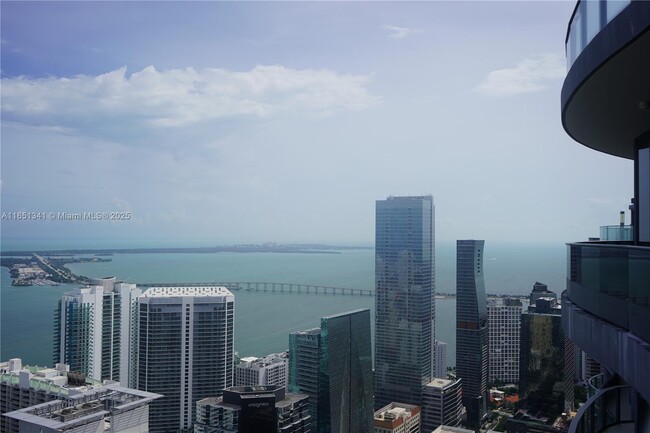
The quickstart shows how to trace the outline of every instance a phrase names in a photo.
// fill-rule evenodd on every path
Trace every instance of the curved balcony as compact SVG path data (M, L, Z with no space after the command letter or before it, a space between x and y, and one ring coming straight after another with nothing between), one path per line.
M605 374L601 373L590 378L587 383L588 385L588 394L590 397L594 395L602 389L604 384Z
M600 390L583 404L569 427L569 433L601 433L607 431L614 432L634 432L634 420L632 407L634 403L634 397L635 391L628 385L619 385Z
M569 68L576 59L599 32L614 18L630 5L631 0L601 1L586 1L582 0L577 3L569 24L565 42L567 62Z
M646 318L650 315L650 247L635 246L618 243L609 243L590 242L568 244L569 263L567 289L570 301L586 311L619 327L632 332L647 342L650 342L650 329Z
M650 81L646 79L650 74L650 31L650 2L642 0L581 0L577 4L568 27L566 39L566 53L569 70L562 89L561 97L563 126L569 135L577 141L596 150L633 160L635 152L635 140L647 131L650 120Z

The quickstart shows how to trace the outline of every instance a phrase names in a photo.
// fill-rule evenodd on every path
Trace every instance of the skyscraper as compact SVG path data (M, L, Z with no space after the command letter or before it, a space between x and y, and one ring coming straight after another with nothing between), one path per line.
M568 69L561 93L561 118L563 127L573 139L594 150L628 160L633 167L630 176L634 196L631 206L631 226L625 226L624 220L617 226L601 227L602 239L588 242L572 242L567 249L567 289L562 294L562 325L568 337L582 350L601 364L603 373L592 381L597 391L581 407L571 426L572 431L588 433L621 430L648 431L650 415L650 256L650 83L650 2L642 1L578 1L567 26L566 49ZM606 178L611 175L607 170L595 170L591 175L595 178ZM581 179L573 186L579 195Z
M435 340L435 368L433 377L438 378L447 379L447 369L448 365L447 360L447 343L441 341Z
M289 384L288 389L290 392L306 394L309 398L309 411L312 427L312 432L317 433L318 419L318 405L320 396L319 389L319 385L321 350L321 340L320 335L322 331L318 328L308 330L295 332L289 335Z
M413 196L409 197L391 197L376 202L376 230L375 247L376 255L375 276L376 284L375 307L375 407L379 409L394 401L421 406L423 386L430 382L434 369L433 349L434 331L434 256L435 222L433 196Z
M457 326L456 367L457 377L462 379L463 403L467 410L468 425L477 426L486 413L488 370L488 349L487 304L484 285L483 270L484 240L457 240L457 263L456 267L457 283L456 293L457 297Z
M520 339L522 305L521 300L514 298L489 298L488 303L489 355L489 381L497 380L506 383L516 383L519 379Z
M98 380L110 380L119 381L124 386L134 386L130 377L130 355L133 350L131 318L137 296L142 293L134 284L118 283L113 276L93 281L94 285L78 289L63 295L55 311L54 330L54 363L65 363L70 365L71 370L81 372Z
M200 287L153 287L146 290L138 299L138 312L137 321L138 343L136 381L138 389L165 395L151 405L151 432L175 431L188 428L192 425L196 402L207 397L220 396L223 389L232 386L233 370L234 295L224 287L204 286Z
M436 378L424 387L423 401L424 405L423 409L422 432L430 432L442 425L456 427L460 425L464 412L462 402L462 383L461 379L451 380Z
M552 421L564 410L564 359L565 347L564 334L561 327L561 307L552 297L541 297L536 300L536 304L531 306L521 315L521 350L519 392L521 398L525 400L527 405L544 414Z
M290 374L289 391L308 394L310 398L311 413L316 412L315 433L371 433L373 429L373 398L372 365L370 328L370 311L366 309L321 318L321 329L294 333L290 334Z

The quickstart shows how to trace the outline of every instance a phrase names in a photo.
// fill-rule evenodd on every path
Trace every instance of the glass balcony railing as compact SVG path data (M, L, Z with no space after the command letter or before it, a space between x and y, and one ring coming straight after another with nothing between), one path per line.
M589 397L593 396L594 395L601 390L604 384L605 373L601 373L592 377L588 380L588 393Z
M612 225L608 226L600 226L600 241L633 241L633 230L632 226L628 225Z
M631 3L631 0L580 0L577 4L569 24L565 44L566 48L567 66L569 69L576 59L594 37L615 17Z
M569 427L569 433L601 433L612 427L622 424L634 424L634 419L632 409L635 396L633 388L628 385L619 385L600 390L583 404Z
M650 342L650 330L647 325L647 318L650 313L650 247L638 246L628 244L601 242L588 242L568 244L568 294L571 301L591 314L626 330L630 331Z

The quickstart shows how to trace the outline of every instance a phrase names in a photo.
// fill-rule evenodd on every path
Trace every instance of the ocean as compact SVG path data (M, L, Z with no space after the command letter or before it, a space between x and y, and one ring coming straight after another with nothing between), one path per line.
M338 254L262 253L209 253L114 254L111 262L69 264L74 273L92 277L116 276L119 280L136 283L172 283L226 281L251 281L295 283L352 288L374 289L374 249L343 250ZM370 308L374 317L374 298L369 296L291 294L249 292L235 292L235 350L242 356L257 356L288 350L288 333L320 326L320 317L361 308ZM52 365L52 328L54 309L62 294L73 289L75 285L14 287L6 267L1 269L0 306L0 360L19 357L29 365ZM484 265L486 292L498 294L527 295L536 281L542 282L558 293L564 290L566 269L565 246L561 244L491 244L486 241ZM448 343L448 363L455 366L455 298L436 299L436 338ZM441 243L436 246L436 292L455 293L455 243ZM13 243L3 245L3 250L24 249ZM55 247L29 245L30 249Z

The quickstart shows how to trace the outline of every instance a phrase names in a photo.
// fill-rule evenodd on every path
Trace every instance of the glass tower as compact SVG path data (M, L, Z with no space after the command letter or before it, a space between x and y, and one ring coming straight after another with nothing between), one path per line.
M313 432L320 433L373 433L373 400L372 361L370 327L370 312L367 308L346 313L321 318L321 328L307 331L292 333L290 337L290 391L308 394L310 401L310 413L316 413Z
M394 401L421 406L423 386L430 382L434 365L433 352L434 328L434 208L432 196L412 196L408 197L391 197L376 202L376 238L375 242L376 260L375 274L376 284L375 307L375 408L379 409Z
M488 323L487 306L483 275L483 262L484 240L457 240L457 286L456 290L457 302L457 347L456 363L457 377L462 379L463 397L463 404L467 410L467 418L469 426L477 426L486 412L487 387L488 377Z

